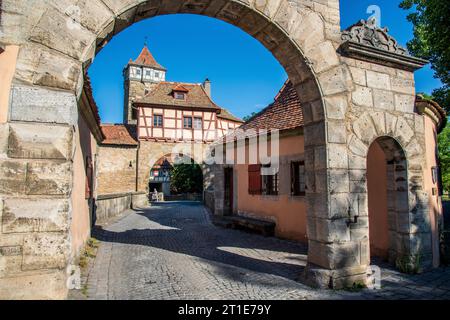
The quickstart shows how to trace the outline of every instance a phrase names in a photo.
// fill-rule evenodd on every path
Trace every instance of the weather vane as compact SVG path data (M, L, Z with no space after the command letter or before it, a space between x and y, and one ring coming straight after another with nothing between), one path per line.
M145 36L144 42L144 46L146 46L147 48L148 40L148 36Z

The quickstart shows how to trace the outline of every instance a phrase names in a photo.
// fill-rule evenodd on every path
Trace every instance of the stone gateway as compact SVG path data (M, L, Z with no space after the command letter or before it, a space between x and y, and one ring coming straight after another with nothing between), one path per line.
M65 298L67 294L66 279L69 266L75 264L81 247L89 235L89 200L94 197L86 186L87 173L96 166L86 158L95 150L95 140L103 137L94 130L96 113L82 112L82 105L90 101L84 93L84 74L96 55L114 35L136 22L163 14L190 13L213 17L235 25L262 43L284 67L296 92L303 111L304 163L307 189L305 194L308 250L308 262L305 278L314 286L338 288L366 281L370 254L369 210L366 174L368 169L367 155L375 141L378 154L384 155L394 197L388 201L389 251L393 259L409 263L419 256L421 268L431 268L439 259L439 252L435 250L441 214L437 185L432 178L432 168L436 165L435 136L445 116L439 106L416 97L413 72L427 63L411 56L383 29L378 28L371 22L362 21L341 32L339 0L120 0L64 1L3 0L1 4L0 35L0 213L0 298ZM224 189L214 188L216 214L223 214ZM215 186L220 186L224 171L216 167ZM90 140L93 148L83 148L80 141ZM88 135L82 135L87 126Z

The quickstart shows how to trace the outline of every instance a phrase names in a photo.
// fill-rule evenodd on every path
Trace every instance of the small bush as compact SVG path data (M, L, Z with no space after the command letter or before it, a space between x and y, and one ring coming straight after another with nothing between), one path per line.
M400 272L408 274L418 274L421 270L420 264L421 260L421 255L419 254L415 254L413 255L404 255L396 259L396 266L399 270Z

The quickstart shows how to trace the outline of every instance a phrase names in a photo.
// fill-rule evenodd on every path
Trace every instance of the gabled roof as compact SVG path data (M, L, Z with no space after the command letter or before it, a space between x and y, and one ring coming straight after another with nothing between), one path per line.
M132 125L116 124L102 124L101 129L105 137L105 138L102 142L103 145L114 145L133 146L138 146L137 137L136 126Z
M149 67L158 69L163 70L167 70L157 62L149 50L147 46L144 46L144 47L141 52L137 59L135 60L134 61L130 59L129 64L133 64L136 65Z
M201 84L196 84L173 82L160 82L143 98L135 102L137 104L146 104L164 106L186 107L191 108L198 108L211 109L215 111L219 111L222 109L214 103L203 88ZM173 92L178 91L182 87L187 93L184 100L175 99Z
M219 118L220 118L233 121L236 122L244 123L245 122L241 119L237 117L232 114L227 110L222 108L221 113L217 115L218 117Z
M186 93L190 91L182 85L180 84L176 86L173 90L173 91L178 92L186 92Z
M304 126L303 117L303 112L298 95L290 80L287 80L275 98L274 102L252 117L239 128L244 130L253 129L271 129L286 130L298 128Z

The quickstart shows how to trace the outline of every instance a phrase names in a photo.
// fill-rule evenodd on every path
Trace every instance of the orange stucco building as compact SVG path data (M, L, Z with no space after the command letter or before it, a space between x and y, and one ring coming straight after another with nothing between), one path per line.
M245 163L225 164L223 168L224 172L224 192L225 214L240 216L275 222L275 236L307 243L307 231L308 225L306 195L309 178L304 166L305 160L303 125L304 112L295 90L288 80L276 97L273 103L251 118L236 131L226 137L225 142L234 141L234 155L230 158L237 159L245 153ZM364 177L357 181L353 181L350 187L355 192L362 190L367 191L368 217L362 212L358 218L369 226L370 255L387 260L394 236L392 230L403 224L398 208L400 199L393 197L394 189L401 194L404 168L402 164L405 160L400 144L387 138L380 138L373 142L367 153L367 171ZM439 167L437 152L437 135L444 123L445 113L436 103L417 97L416 108L418 113L425 115L423 132L426 143L426 162L423 169L425 191L429 196L429 219L431 227L433 266L439 266L439 232L442 228L442 215ZM251 162L249 154L261 148L261 144L251 149L251 138L272 130L279 130L278 156L279 155L277 174L266 176L260 171L264 166L259 163ZM270 135L267 144L268 156L274 155ZM399 150L391 155L388 150L394 150L398 144ZM316 176L316 189L319 180Z

